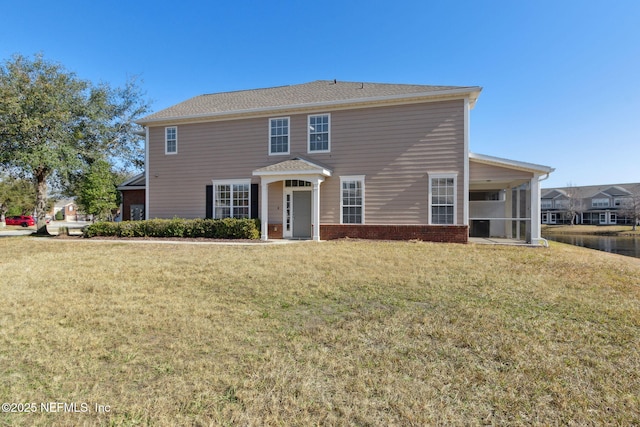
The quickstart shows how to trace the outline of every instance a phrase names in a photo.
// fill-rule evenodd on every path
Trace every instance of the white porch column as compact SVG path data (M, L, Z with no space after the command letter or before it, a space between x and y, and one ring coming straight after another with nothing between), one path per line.
M540 206L541 190L539 180L540 175L534 173L534 175L530 182L530 199L531 212L530 216L531 228L531 244L536 245L543 243L544 241L541 237L541 227L540 223L541 219L541 210Z
M261 180L261 191L260 195L261 205L261 240L265 241L268 240L268 183L264 182L264 180Z
M505 191L505 207L504 218L513 218L513 189L508 187ZM513 223L510 219L505 222L505 234L507 238L513 238L513 227L512 225Z
M520 222L521 214L521 186L517 186L519 187L516 187L516 197L515 201L516 205L516 238L517 240L521 240L521 220Z
M318 180L313 181L312 198L312 241L320 241L320 185L322 181Z

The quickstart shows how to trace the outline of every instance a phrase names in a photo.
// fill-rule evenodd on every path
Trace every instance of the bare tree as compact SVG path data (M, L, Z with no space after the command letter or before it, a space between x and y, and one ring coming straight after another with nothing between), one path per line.
M640 220L640 191L636 191L622 201L621 206L619 213L632 220L633 230L635 231Z
M575 225L577 216L583 213L585 209L585 205L582 197L578 188L573 184L569 182L566 192L566 216L570 219L571 225Z

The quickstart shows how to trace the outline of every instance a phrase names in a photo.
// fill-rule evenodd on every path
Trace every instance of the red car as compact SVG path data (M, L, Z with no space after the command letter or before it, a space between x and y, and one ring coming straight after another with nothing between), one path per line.
M21 215L23 216L15 216L7 217L6 220L6 225L19 225L23 227L34 226L36 222L32 216L27 216Z

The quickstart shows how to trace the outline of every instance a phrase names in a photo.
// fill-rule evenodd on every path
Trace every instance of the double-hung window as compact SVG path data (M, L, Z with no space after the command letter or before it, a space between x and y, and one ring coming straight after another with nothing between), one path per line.
M441 174L430 176L429 187L430 206L429 219L429 224L442 224L451 225L455 224L456 210L456 174Z
M270 119L269 134L269 154L289 154L289 117L284 117L282 118L274 118Z
M344 176L340 178L341 188L341 224L364 224L364 176Z
M177 136L177 129L176 125L171 127L165 127L165 154L177 154L177 145L178 141Z
M596 198L592 199L592 207L595 208L604 208L609 207L609 199L607 198Z
M250 218L250 181L240 180L233 180L231 181L213 181L214 198L214 218Z
M308 153L326 152L330 151L330 114L321 114L319 115L308 115Z

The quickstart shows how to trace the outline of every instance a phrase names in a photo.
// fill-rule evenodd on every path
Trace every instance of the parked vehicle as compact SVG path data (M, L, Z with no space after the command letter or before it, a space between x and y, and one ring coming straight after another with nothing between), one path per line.
M19 225L23 227L34 226L36 222L32 216L26 216L22 215L20 216L15 216L7 217L6 220L6 225Z

